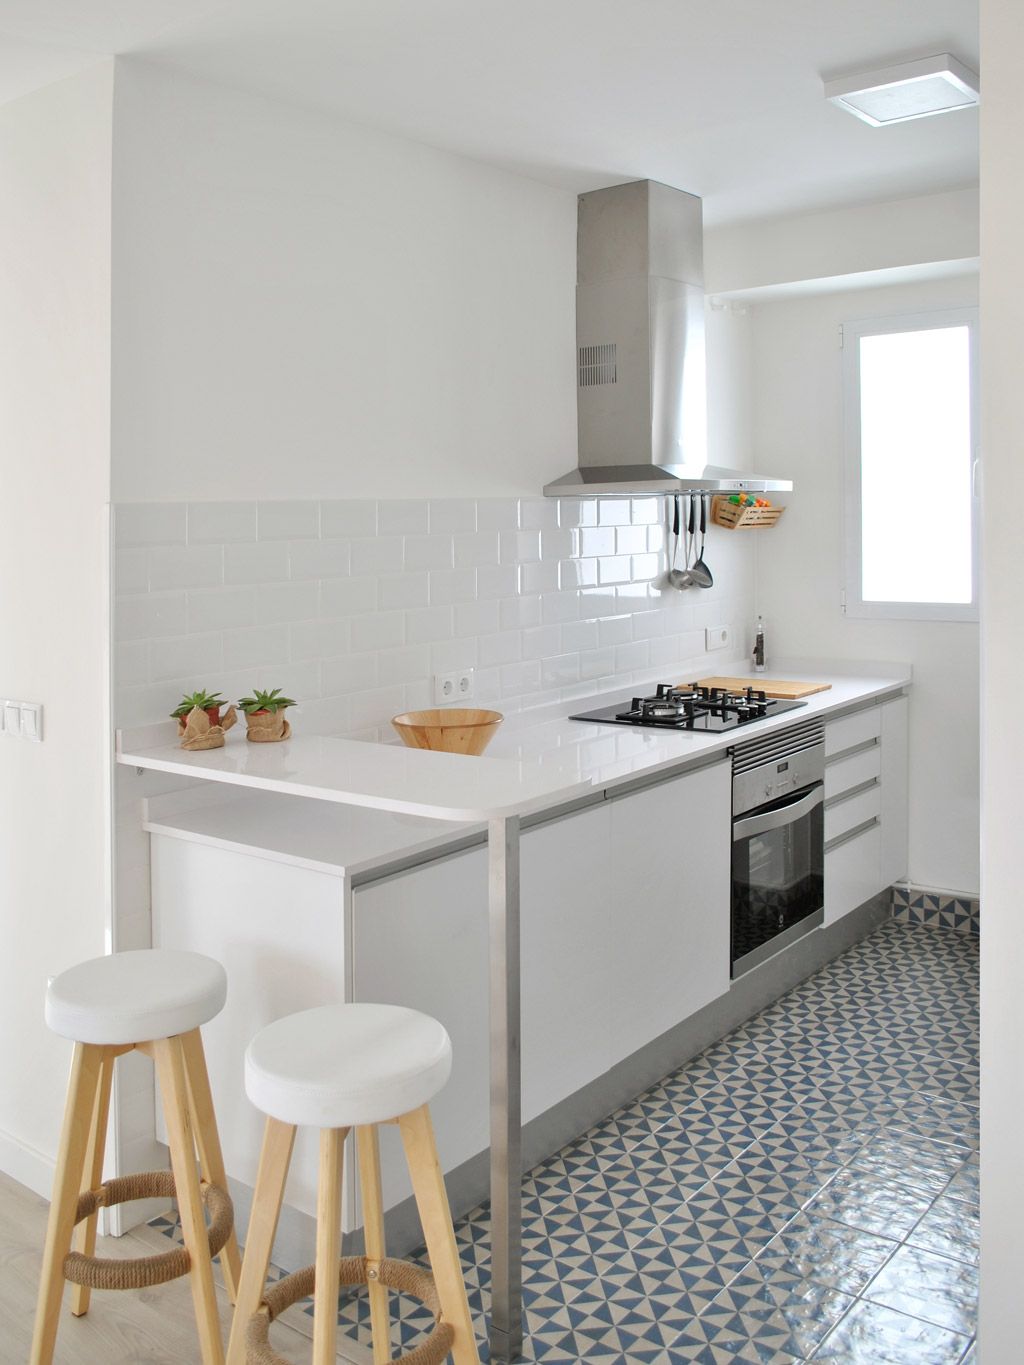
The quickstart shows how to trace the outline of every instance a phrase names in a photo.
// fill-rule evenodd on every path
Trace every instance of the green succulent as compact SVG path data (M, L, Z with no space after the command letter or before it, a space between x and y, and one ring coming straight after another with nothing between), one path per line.
M255 689L252 696L240 699L238 705L246 715L264 711L274 714L281 710L297 704L294 700L280 695L281 689L277 688L269 692Z
M224 705L224 699L218 694L211 694L202 689L189 695L185 695L177 707L171 714L172 718L185 718L196 706L203 710Z

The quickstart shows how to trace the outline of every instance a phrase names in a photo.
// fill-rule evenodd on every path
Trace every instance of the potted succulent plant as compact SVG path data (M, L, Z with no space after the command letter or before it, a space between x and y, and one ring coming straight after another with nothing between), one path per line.
M268 691L254 689L253 695L239 699L238 705L245 715L247 727L247 738L254 742L273 742L287 739L291 733L291 727L283 713L288 708L297 704L294 700L281 695L281 688Z
M179 734L183 733L189 713L197 707L206 713L211 725L219 725L221 721L221 709L227 702L218 694L210 693L204 690L199 690L191 694L184 695L178 705L171 713L171 717L178 720Z

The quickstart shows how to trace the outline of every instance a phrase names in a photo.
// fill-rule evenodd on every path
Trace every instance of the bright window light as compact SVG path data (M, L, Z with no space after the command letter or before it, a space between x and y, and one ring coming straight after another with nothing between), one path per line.
M972 322L895 330L891 321L888 330L858 324L851 339L855 368L849 370L847 396L855 421L848 425L848 574L848 608L861 615L966 617L975 609L975 507L972 492L973 433Z

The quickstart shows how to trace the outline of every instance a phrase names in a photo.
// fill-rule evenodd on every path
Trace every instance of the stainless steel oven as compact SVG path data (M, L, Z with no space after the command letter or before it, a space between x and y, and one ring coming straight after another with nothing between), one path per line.
M731 942L732 977L742 975L824 921L824 740L821 722L810 722L738 747L733 753L733 788Z

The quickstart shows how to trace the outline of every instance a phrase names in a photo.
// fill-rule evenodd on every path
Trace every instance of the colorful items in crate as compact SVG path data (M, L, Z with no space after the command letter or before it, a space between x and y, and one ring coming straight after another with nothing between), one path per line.
M749 507L768 508L772 506L769 500L761 498L756 498L752 495L748 494L733 494L727 500L731 504L743 507Z

